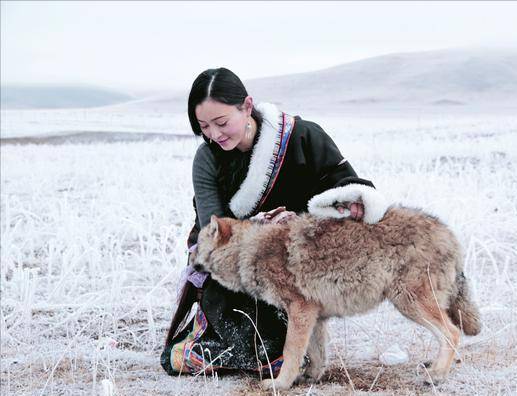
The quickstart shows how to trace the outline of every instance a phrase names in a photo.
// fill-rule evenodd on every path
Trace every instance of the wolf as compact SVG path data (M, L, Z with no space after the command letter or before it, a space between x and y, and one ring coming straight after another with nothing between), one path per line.
M321 218L304 213L284 224L258 224L254 221L212 217L199 234L197 250L190 258L190 263L196 270L209 272L213 278L230 290L246 293L286 311L288 317L287 332L283 352L284 361L277 379L263 379L263 387L270 389L275 385L276 389L289 389L295 381L318 381L323 373L326 361L326 319L367 312L387 299L406 317L430 330L439 342L438 357L430 363L429 373L435 385L444 380L448 374L459 344L461 330L467 335L477 335L481 329L479 312L470 295L467 281L463 272L463 261L459 243L450 229L436 218L418 210L399 206L389 208L382 220L374 224L341 219ZM310 359L304 374L298 375L305 355Z

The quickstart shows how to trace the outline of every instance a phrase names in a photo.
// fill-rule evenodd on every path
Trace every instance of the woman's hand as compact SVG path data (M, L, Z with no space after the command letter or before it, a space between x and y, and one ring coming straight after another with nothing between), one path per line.
M354 219L354 220L358 221L362 219L364 215L364 206L362 203L358 202L339 202L334 205L338 212L342 214L347 208L350 212L350 218Z
M250 220L255 221L262 223L269 223L278 224L285 223L290 220L296 217L296 213L291 211L287 211L285 206L283 206L267 212L260 212L256 215L250 218Z

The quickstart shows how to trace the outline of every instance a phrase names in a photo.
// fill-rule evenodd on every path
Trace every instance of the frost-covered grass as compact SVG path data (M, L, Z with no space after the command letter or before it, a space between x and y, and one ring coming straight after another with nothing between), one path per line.
M84 132L127 132L150 133L177 133L177 131L184 131L188 134L188 117L185 109L185 114L179 114L167 112L150 111L128 111L118 106L100 107L102 108L80 109L51 109L1 110L0 137L5 138L27 136L40 136Z
M110 394L111 387L115 394L232 394L261 393L256 377L245 375L169 378L159 365L159 355L175 302L177 281L186 262L185 241L193 219L190 171L192 156L200 140L181 141L48 146L1 146L1 382L3 394ZM367 315L331 321L330 363L323 382L312 386L299 386L281 394L312 394L329 395L367 391L379 394L509 394L517 392L517 195L517 117L472 115L459 117L331 117L306 117L320 123L332 136L360 175L373 181L391 200L422 208L437 215L454 229L465 251L467 276L482 312L484 328L480 336L463 338L459 353L463 363L455 365L447 382L434 389L421 385L425 372L418 364L437 353L437 346L429 333L407 321L387 303ZM395 349L408 356L395 365L382 364L384 352Z

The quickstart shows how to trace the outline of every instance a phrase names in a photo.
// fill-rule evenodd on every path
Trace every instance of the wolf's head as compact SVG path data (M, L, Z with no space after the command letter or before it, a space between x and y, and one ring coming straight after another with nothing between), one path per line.
M238 264L239 246L235 243L230 243L230 240L234 234L234 227L239 221L228 218L217 218L217 216L213 215L209 224L202 228L198 236L196 251L191 254L190 259L190 263L196 271L201 271L210 272L213 278L229 289L236 291L242 290Z

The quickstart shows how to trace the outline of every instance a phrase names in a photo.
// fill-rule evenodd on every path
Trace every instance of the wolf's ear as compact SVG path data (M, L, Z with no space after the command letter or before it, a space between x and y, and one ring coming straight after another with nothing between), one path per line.
M210 221L211 232L214 236L214 238L220 242L224 243L228 241L232 234L232 230L231 225L228 220L223 218L218 218L216 215L212 215Z
M216 215L212 215L210 218L210 233L213 234L217 232L218 230L218 219Z

